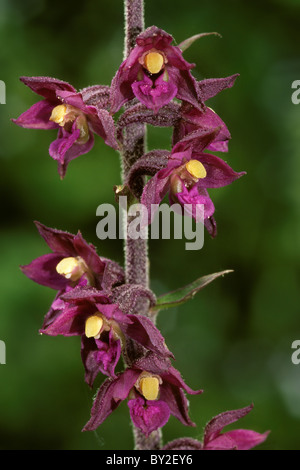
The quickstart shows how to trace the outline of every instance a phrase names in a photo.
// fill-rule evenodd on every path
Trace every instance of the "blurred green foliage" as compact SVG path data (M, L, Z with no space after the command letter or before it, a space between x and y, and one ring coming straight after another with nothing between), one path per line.
M234 273L212 283L187 305L160 313L159 326L176 358L175 365L191 387L206 390L201 397L190 397L191 416L198 426L187 430L172 417L164 429L165 441L185 435L200 437L205 423L220 412L254 403L254 410L237 425L261 432L272 430L262 449L300 449L300 367L291 363L291 342L300 338L299 293L300 269L300 124L300 107L291 103L291 83L300 78L299 37L300 0L207 1L149 0L146 4L146 27L155 24L171 33L178 42L199 32L218 31L224 38L206 37L185 52L186 59L197 64L193 72L198 79L241 73L235 85L209 102L227 124L232 134L227 162L237 171L246 170L248 174L230 186L210 192L215 203L219 234L214 241L206 235L204 247L200 252L185 251L184 240L150 240L152 289L158 294L177 288L204 274L232 268ZM122 241L114 240L99 241L96 236L96 207L103 202L114 203L113 185L120 184L119 156L99 139L90 153L70 163L65 181L61 182L56 171L56 163L48 156L48 147L56 133L21 129L10 121L39 99L19 81L19 76L53 76L70 82L78 89L98 83L109 84L122 59L123 49L123 6L121 0L110 1L60 2L56 0L0 0L0 79L6 83L6 105L0 105L1 210L0 317L0 339L6 342L7 365L0 365L0 449L131 449L133 444L128 410L125 403L94 433L80 433L89 417L93 393L83 381L79 338L44 337L37 334L43 318L54 296L54 292L31 282L20 272L19 267L49 250L33 226L33 220L75 233L79 228L86 239L97 246L99 254L123 263ZM169 148L171 135L169 130L148 128L149 148Z

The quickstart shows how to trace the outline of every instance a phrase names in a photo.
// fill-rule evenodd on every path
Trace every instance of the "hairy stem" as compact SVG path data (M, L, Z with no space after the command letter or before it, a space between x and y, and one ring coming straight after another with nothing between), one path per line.
M125 262L126 282L140 284L147 288L149 284L148 261L148 244L147 239L140 238L136 240L132 239L128 236L125 242ZM132 166L145 152L145 125L136 123L126 129L122 155L122 163L123 181L125 180L129 171ZM125 33L124 56L126 58L135 44L136 38L144 29L144 0L125 0ZM148 305L145 301L145 306L141 305L141 313L146 314ZM132 221L132 217L127 217L127 228ZM142 178L139 184L143 184Z
M127 237L125 237L125 269L126 283L135 284L139 284L145 287L149 287L148 241L146 237L133 239L128 236L128 228L133 219L130 215L126 219L126 229ZM122 156L122 178L124 182L132 165L145 153L145 124L134 123L133 125L127 127L124 137ZM124 0L125 12L125 32L124 59L126 59L131 50L135 45L137 36L144 30L144 0ZM161 430L153 431L150 436L146 437L138 428L134 427L135 450L149 450L159 449L161 444ZM148 299L141 299L139 309L140 314L147 315L149 306ZM135 353L135 347L132 345L131 355ZM138 184L142 185L145 183L142 178ZM136 354L140 353L138 348Z

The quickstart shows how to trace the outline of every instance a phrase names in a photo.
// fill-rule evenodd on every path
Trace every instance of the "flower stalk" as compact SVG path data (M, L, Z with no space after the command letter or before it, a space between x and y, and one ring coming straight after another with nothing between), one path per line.
M148 243L145 237L134 240L128 236L125 240L125 279L127 284L139 284L145 287L149 286L148 257ZM121 153L122 167L122 174L123 184L126 180L129 172L132 167L145 152L145 124L136 124L126 129ZM124 4L125 8L125 30L124 53L124 59L126 59L135 44L136 38L144 29L144 0L125 0ZM147 314L148 302L143 301L144 305L140 305L141 313ZM126 231L132 221L132 216L126 217L127 224ZM139 185L143 186L143 180L140 178Z
M147 237L142 237L135 240L130 237L126 237L124 242L125 260L125 282L129 284L139 284L145 287L149 287L149 275L148 242ZM144 123L140 124L136 123L125 130L123 146L121 153L122 167L122 179L124 184L133 165L145 154L146 148L146 127ZM124 60L127 58L130 52L135 45L137 36L144 30L144 0L124 0L125 16ZM162 436L161 429L152 432L150 436L146 437L140 429L133 425L133 433L136 450L153 450L161 448ZM139 304L140 314L147 315L149 310L149 303L147 299L140 299ZM133 218L127 215L126 220L126 234ZM144 184L144 179L140 177L138 185L142 191ZM147 230L147 226L145 228L141 230Z

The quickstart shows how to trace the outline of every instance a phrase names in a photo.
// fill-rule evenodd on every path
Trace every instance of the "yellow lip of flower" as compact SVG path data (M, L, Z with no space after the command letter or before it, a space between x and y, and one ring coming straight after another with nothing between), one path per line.
M104 322L102 317L98 314L96 314L87 318L86 322L85 323L85 335L89 338L93 337L97 340L100 336L103 325Z
M67 106L63 104L62 104L53 108L51 115L49 119L49 120L54 122L60 125L64 125L64 121L67 111Z
M206 177L208 175L204 166L200 161L196 160L190 160L190 161L186 163L186 168L190 175L195 178L200 179L202 179Z
M79 280L86 270L84 261L80 258L71 257L68 257L64 258L57 264L56 269L57 273L63 276L67 279L72 281L76 281Z
M159 73L162 69L164 65L164 57L160 52L154 51L150 51L149 53L145 55L144 60L144 65L147 70L152 74L154 74Z

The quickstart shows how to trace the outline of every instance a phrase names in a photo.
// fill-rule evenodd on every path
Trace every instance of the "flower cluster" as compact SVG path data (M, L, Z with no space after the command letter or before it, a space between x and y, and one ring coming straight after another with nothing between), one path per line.
M64 178L69 161L91 150L96 133L111 147L122 152L124 144L124 132L131 126L143 124L173 127L172 150L152 150L136 160L126 176L123 187L148 208L153 205L159 205L168 193L170 204L189 209L183 213L204 224L212 237L216 236L216 223L214 217L214 206L207 189L229 185L245 173L236 172L221 158L209 152L227 152L230 133L222 119L205 102L226 88L232 87L237 76L197 81L190 72L194 66L183 58L183 47L172 45L173 39L168 33L154 26L141 33L128 56L120 66L110 86L97 85L78 91L68 83L48 77L21 77L22 81L32 90L44 98L14 120L18 126L59 131L49 148L50 156L58 162L59 175ZM32 280L57 292L39 332L48 335L79 336L81 341L81 357L87 384L92 388L99 373L106 376L96 395L89 420L83 430L95 430L123 400L127 400L130 416L134 425L147 437L165 425L172 414L185 425L195 426L189 415L187 394L201 394L202 390L191 390L171 363L174 358L155 323L155 311L159 310L159 303L151 290L139 284L127 284L122 266L113 261L98 255L94 246L86 242L80 232L75 235L35 222L39 232L52 252L41 256L22 268L25 275ZM220 434L224 426L237 420L249 412L249 408L221 414L207 425L203 443L186 438L167 444L165 449L190 448L205 449L250 448L264 441L266 435L243 430ZM150 308L146 314L139 312L139 302L142 297ZM205 282L200 281L191 291L191 295L204 286ZM151 176L145 185L139 185L141 176ZM126 108L116 121L115 116L125 103ZM182 43L185 49L192 41L187 40ZM121 370L121 357L125 368Z

